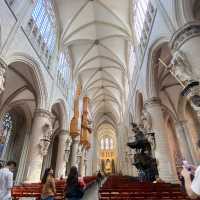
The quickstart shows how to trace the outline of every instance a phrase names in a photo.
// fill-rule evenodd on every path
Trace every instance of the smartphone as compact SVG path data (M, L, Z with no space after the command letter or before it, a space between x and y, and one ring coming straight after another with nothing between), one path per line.
M183 160L182 163L185 168L189 171L191 171L192 170L191 165L187 162L189 161Z

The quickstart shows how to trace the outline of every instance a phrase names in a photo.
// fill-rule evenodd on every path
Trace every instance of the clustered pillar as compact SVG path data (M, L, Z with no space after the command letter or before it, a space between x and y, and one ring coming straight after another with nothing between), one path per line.
M56 170L55 175L56 173L56 177L64 177L65 175L66 165L65 154L66 148L65 150L66 146L66 142L68 135L68 131L64 130L61 130L59 134L59 138L58 151L57 155Z
M153 98L145 102L145 107L150 114L152 119L152 127L155 134L156 145L155 156L158 162L157 164L158 164L159 175L162 180L169 182L175 182L176 177L172 170L172 165L170 161L169 146L167 142L167 136L165 132L165 130L163 114L161 107L160 100L157 98Z
M79 121L79 101L81 90L81 89L82 88L78 87L76 92L76 96L74 102L74 115L71 121L70 128L70 134L72 138L72 143L71 160L71 166L77 166L77 158L78 146L80 139Z
M80 162L80 167L79 172L81 176L85 175L85 164L86 166L85 159L85 155L87 151L91 147L90 142L90 138L89 138L91 131L90 127L89 129L88 118L88 113L89 99L86 95L84 98L83 96L83 111L82 118L81 133L81 137L80 142L83 147L82 150L82 156Z
M35 114L32 129L30 140L30 146L28 158L29 158L27 181L36 182L40 181L40 176L42 168L43 158L47 153L50 142L50 138L52 133L52 122L51 113L48 111L40 109L39 109L35 111Z

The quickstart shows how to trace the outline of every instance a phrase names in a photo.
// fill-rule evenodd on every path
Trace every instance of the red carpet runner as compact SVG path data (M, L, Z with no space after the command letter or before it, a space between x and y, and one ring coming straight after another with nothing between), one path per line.
M162 183L155 183L157 184L149 183L140 183L136 181L134 181L127 177L119 176L113 176L108 178L108 179L100 190L100 200L172 200L176 199L181 200L188 200L191 198L188 198L186 194L180 191L180 186L176 184Z

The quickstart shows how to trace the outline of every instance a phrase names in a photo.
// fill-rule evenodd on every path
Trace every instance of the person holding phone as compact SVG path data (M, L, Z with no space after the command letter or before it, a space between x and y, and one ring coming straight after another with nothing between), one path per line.
M185 185L185 189L188 195L191 199L195 199L199 197L200 197L200 166L197 167L190 165L189 169L186 162L186 166L183 161L183 168L181 172L182 177L183 175ZM198 148L200 147L200 139L197 144ZM193 181L191 178L191 174L194 174Z

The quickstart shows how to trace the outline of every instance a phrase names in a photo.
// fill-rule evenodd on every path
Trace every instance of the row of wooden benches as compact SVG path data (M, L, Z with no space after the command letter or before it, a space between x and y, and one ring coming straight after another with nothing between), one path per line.
M185 193L180 191L180 185L176 184L164 183L155 183L157 184L150 183L144 182L146 183L142 183L135 181L133 181L127 177L119 176L112 176L111 178L110 176L99 191L100 195L100 200L171 200L175 199L180 200L189 200L189 199Z
M12 196L13 200L18 200L23 197L32 197L38 200L40 199L42 186L41 183L28 183L13 187L12 192ZM56 190L57 192L55 198L57 200L63 200L64 198L64 194L65 182L67 181L63 180L57 180L56 183ZM92 177L85 177L83 178L86 184L86 189L92 184L96 181L96 177L94 176L90 176Z

